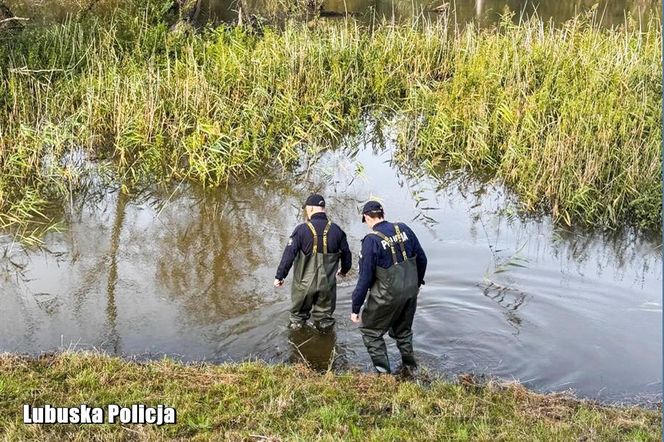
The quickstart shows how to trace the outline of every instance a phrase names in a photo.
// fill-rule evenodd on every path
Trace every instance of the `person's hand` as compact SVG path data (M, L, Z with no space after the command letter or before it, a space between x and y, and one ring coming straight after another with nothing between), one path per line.
M284 282L284 280L282 279L275 279L274 282L274 286L278 288L283 286Z
M359 314L353 313L352 312L350 318L353 323L358 323L360 322L360 318Z

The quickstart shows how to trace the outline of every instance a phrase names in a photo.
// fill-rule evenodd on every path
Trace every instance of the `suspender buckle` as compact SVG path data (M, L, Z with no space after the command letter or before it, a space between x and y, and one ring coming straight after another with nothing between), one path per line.
M306 223L311 232L313 237L313 241L312 252L314 254L318 252L318 236L314 227L312 223L308 221L307 223ZM322 253L327 255L328 233L332 223L328 220L323 232L323 236L322 238L323 244Z

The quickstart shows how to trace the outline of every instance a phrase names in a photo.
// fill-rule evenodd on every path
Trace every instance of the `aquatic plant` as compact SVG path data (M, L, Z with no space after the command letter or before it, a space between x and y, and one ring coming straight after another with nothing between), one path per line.
M661 56L661 33L650 24L644 29L625 27L619 30L600 31L594 28L591 16L570 21L558 30L533 20L516 25L504 20L497 31L477 31L470 28L452 40L450 63L445 79L427 84L413 92L407 129L402 132L403 143L411 147L415 157L427 161L429 166L464 167L493 172L517 194L525 211L548 211L556 219L567 224L614 226L627 222L654 227L661 223Z
M190 28L169 30L159 3L129 2L109 19L86 18L57 25L32 27L2 40L0 47L0 226L30 232L28 221L46 217L49 202L68 201L84 187L90 163L109 171L126 190L137 184L179 179L216 187L269 168L290 168L302 157L336 146L346 135L360 131L363 117L398 119L399 157L433 170L447 166L488 170L515 190L526 210L549 210L558 221L613 227L627 223L653 228L661 222L661 84L661 31L657 18L642 27L628 21L621 29L601 29L587 16L557 28L536 18L515 25L508 17L499 27L487 30L455 26L445 17L433 22L420 19L408 24L380 23L367 28L350 19L308 24L292 21L279 28L264 26L260 29L227 25L193 32Z

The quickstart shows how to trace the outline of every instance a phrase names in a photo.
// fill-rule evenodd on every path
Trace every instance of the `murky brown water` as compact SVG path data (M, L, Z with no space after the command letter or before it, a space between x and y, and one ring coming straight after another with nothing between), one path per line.
M535 13L547 20L551 19L558 23L571 19L576 15L589 10L596 4L602 25L611 26L624 24L626 15L639 20L646 20L652 14L661 15L661 2L654 0L563 0L559 1L543 0L349 0L317 0L321 16L332 17L343 16L348 13L362 20L369 20L373 17L384 17L402 20L417 14L433 17L442 12L449 11L459 23L474 21L482 25L488 25L498 22L506 7L517 13L516 20L521 15L529 16ZM50 21L62 21L70 14L75 14L92 6L89 13L102 14L107 13L118 4L118 0L100 0L91 2L43 0L7 0L7 4L18 16L34 18L37 22ZM198 23L225 21L236 20L238 7L236 1L217 0L203 0L197 18ZM287 1L273 0L245 0L249 13L264 16L270 16L282 10Z
M662 364L662 276L661 241L626 233L607 236L556 229L547 218L523 221L505 208L507 199L502 188L448 175L446 186L433 179L408 177L390 162L390 152L376 153L361 142L358 156L342 152L326 155L306 175L264 178L207 193L184 185L131 198L108 190L66 209L66 231L47 235L43 249L27 251L6 242L0 245L0 351L35 353L70 348L98 348L114 354L155 357L166 354L186 360L228 361L257 357L272 361L291 361L306 357L315 368L365 366L370 362L355 326L347 319L356 274L341 283L337 316L339 320L334 334L289 333L286 328L290 286L277 291L271 284L284 242L300 217L300 202L311 189L327 195L332 218L346 229L356 257L366 227L358 221L358 206L370 196L382 197L390 219L409 222L425 245L430 261L427 282L421 293L415 324L415 348L423 364L438 373L472 372L519 380L540 391L574 390L581 396L610 401L660 400ZM366 18L374 14L402 18L412 13L412 5L429 11L443 2L405 1L325 0L321 9L326 16L347 12ZM457 20L494 24L505 5L516 11L533 12L534 4L520 0L452 1ZM629 0L599 2L604 25L623 24L626 13L641 19L662 8L657 1ZM80 3L16 0L7 2L17 15L48 21L61 21ZM596 1L535 2L539 15L561 22L592 6ZM234 20L234 6L212 0L203 3L202 20ZM261 0L246 0L257 13L267 4Z
M306 331L290 335L287 329L290 277L284 289L272 287L275 269L290 231L300 220L300 203L310 190L323 191L328 199L331 218L347 231L355 260L366 226L358 222L359 205L372 195L383 199L389 219L407 222L415 229L428 254L430 265L415 321L415 347L422 364L438 374L469 372L519 380L540 391L574 390L581 396L608 400L645 401L660 398L662 365L661 243L625 233L608 237L555 229L547 218L525 221L505 210L507 198L501 188L450 175L446 185L428 178L409 178L390 162L390 152L376 153L363 143L356 157L347 152L328 154L303 175L261 179L206 193L184 186L131 199L111 191L65 212L70 221L65 232L48 234L43 250L24 251L7 243L0 253L0 310L0 351L36 353L69 348L100 349L116 354L150 358L168 354L184 360L229 361L256 357L272 361L292 361L304 356L317 368L368 367L369 360L356 327L349 321L350 297L357 274L340 284L335 334L320 335ZM396 362L395 346L389 346Z

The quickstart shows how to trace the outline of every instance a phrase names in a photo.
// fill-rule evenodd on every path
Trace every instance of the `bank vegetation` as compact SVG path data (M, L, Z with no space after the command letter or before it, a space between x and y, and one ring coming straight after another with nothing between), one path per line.
M48 218L47 205L71 200L95 176L105 177L128 188L145 183L188 180L206 186L222 186L268 167L289 169L305 154L336 147L345 139L361 132L367 119L380 119L395 137L397 156L435 174L452 167L491 173L513 191L526 213L551 213L557 222L609 228L631 225L654 230L661 224L661 26L657 17L646 23L627 22L615 30L600 27L591 13L558 26L535 17L516 23L510 15L490 30L453 23L449 17L398 24L383 22L368 27L349 18L340 20L288 21L281 25L255 24L239 26L230 24L200 29L167 23L161 3L128 2L109 19L90 16L60 24L33 26L0 36L0 226L30 236L33 232L28 221Z
M553 441L589 440L616 441L661 441L661 411L629 407L611 407L558 395L542 395L531 392L516 384L477 384L467 380L453 383L441 381L419 384L394 378L360 373L320 374L300 366L267 365L262 363L211 365L204 364L184 365L168 360L146 363L138 363L96 354L66 353L37 359L6 355L0 356L0 432L5 440L151 440L176 439L213 440L303 440L394 441L398 440L513 441L530 440ZM24 404L39 406L77 407L82 404L105 408L110 404L155 406L163 404L177 409L177 424L163 426L122 424L86 425L26 425L22 424Z

